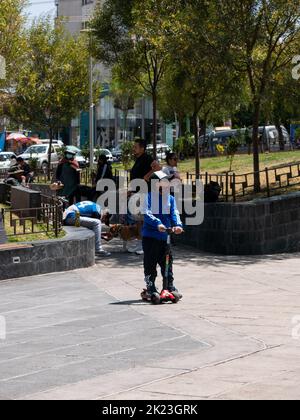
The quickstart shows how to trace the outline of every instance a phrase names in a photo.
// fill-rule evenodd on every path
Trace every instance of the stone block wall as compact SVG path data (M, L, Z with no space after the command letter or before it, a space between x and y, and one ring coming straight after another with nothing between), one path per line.
M261 255L281 253L300 252L300 192L267 199L255 200L251 202L239 203L225 203L205 204L205 214L204 223L199 226L186 226L184 235L176 240L180 243L190 245L203 251L225 255Z
M0 249L0 280L30 276L55 272L67 271L76 269L89 267L95 265L95 244L94 233L88 229L82 228L64 227L68 235L62 239L47 241L31 242L26 248L6 249ZM20 259L19 263L13 262L16 257Z

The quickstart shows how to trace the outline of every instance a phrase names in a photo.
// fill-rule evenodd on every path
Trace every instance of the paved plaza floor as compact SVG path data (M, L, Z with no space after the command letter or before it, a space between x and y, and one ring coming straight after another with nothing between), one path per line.
M139 293L143 286L142 263L141 257L122 254L117 241L112 246L113 256L105 260L98 260L94 267L73 272L47 275L0 282L0 318L2 325L6 321L6 339L0 339L0 399L121 399L128 400L143 399L174 400L193 399L300 399L300 255L260 257L218 257L200 253L188 248L175 247L176 262L175 269L177 287L184 293L184 299L177 305L154 306L140 302Z

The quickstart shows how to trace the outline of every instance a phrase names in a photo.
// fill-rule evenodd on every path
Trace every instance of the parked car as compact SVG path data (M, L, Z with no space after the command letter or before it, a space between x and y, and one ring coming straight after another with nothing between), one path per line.
M54 145L58 145L59 147L63 147L65 146L63 142L60 140L52 140L52 144ZM41 144L50 144L50 139L39 139L39 142L41 142Z
M263 144L270 150L279 148L279 134L278 129L274 126L264 126L266 127L261 126L260 128L259 126L259 134L262 138L263 140ZM286 145L291 145L290 136L286 128L282 125L281 127L285 146Z
M157 144L157 159L161 161L165 161L167 153L172 151L169 145L163 143L161 144ZM153 145L148 145L147 147L147 151L149 154L153 154Z
M94 149L94 161L97 162L100 155L104 155L108 158L108 162L113 164L114 160L112 153L107 149Z
M76 156L75 157L78 163L80 168L83 169L87 167L87 162L83 155L82 156L82 151L78 148L74 146L66 146L66 150L70 150L71 151L76 152Z
M50 144L44 144L42 145L35 145L31 146L27 149L26 149L24 153L20 155L24 160L27 164L31 159L37 159L37 167L45 172L48 170L48 166L49 164L48 159L48 155ZM53 144L51 151L51 167L57 167L59 160L59 149L61 148L58 144Z
M14 153L10 152L0 152L0 170L6 170L10 168L11 164L11 160L13 157L16 158L16 156Z
M122 150L120 146L116 146L118 147L113 148L111 154L112 152L112 155L115 163L116 162L120 162L122 157Z

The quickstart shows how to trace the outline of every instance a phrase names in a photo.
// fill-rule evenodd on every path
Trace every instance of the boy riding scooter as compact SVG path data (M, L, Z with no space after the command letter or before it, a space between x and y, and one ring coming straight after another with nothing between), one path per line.
M182 297L174 285L173 266L173 259L170 244L170 237L171 233L178 235L183 234L183 227L177 207L175 199L170 193L170 184L165 173L158 171L152 175L151 180L155 180L155 185L151 193L148 194L144 211L143 241L144 261L144 268L146 287L141 294L142 299L156 304L164 302L169 302L177 303ZM157 265L160 266L163 279L163 289L161 293L158 292L155 283L157 275Z

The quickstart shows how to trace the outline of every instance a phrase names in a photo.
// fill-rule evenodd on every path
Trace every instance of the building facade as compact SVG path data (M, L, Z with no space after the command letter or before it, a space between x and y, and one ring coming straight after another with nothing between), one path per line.
M146 97L136 100L132 108L126 113L119 109L114 99L110 94L109 84L110 82L110 71L99 63L95 63L95 73L104 87L100 98L95 108L95 146L109 148L116 147L126 140L131 140L135 137L144 137L150 144L152 139L153 115L151 99ZM75 36L85 29L94 12L96 4L106 0L57 0L57 16L63 19L66 28L71 34ZM89 143L89 123L88 112L82 111L78 117L72 121L71 128L71 142L82 147ZM166 125L159 120L157 138L159 143L169 143L172 147L176 132L172 126Z

